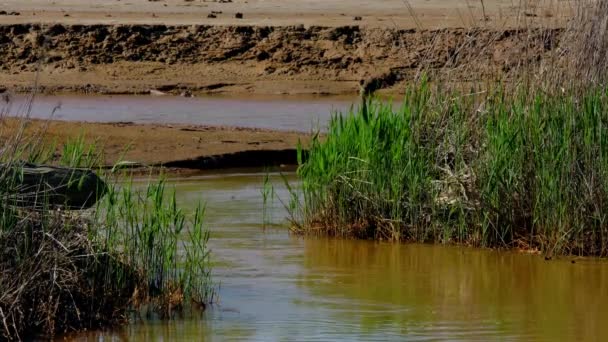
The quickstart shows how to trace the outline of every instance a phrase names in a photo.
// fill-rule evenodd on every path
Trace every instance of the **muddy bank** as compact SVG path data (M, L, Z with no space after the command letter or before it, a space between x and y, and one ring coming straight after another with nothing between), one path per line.
M173 161L161 164L163 166L171 168L190 169L195 169L199 170L206 169L239 168L255 167L255 168L271 166L292 165L297 165L297 151L294 147L290 149L274 150L247 150L230 153L221 154L217 155L205 156L184 160Z
M506 75L522 67L536 67L550 56L562 34L562 29L499 30L454 28L435 30L421 30L388 28L296 26L227 26L107 25L50 25L17 24L0 26L0 85L18 91L28 91L31 87L37 68L41 67L40 84L42 91L53 92L156 94L167 93L188 95L200 93L323 94L356 93L359 80L374 81L376 87L396 93L424 67L436 78L445 77L457 82L477 81Z
M208 169L277 166L285 164L290 165L296 164L296 147L299 140L306 144L309 138L306 134L299 133L246 128L175 125L119 123L88 123L33 120L26 125L25 136L32 136L44 131L44 144L56 147L55 159L59 159L66 141L73 141L82 135L87 143L94 143L103 153L103 166L110 167L119 161L126 161L129 167L161 166L180 169ZM16 131L20 122L16 119L3 119L0 135Z

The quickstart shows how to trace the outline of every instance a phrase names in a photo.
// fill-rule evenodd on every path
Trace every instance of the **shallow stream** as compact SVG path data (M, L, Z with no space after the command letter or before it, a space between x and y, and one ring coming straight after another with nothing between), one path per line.
M122 95L105 96L97 95L90 96L78 95L59 95L57 96L37 96L31 108L31 117L46 119L52 116L53 119L70 121L106 122L164 123L246 127L301 131L309 131L313 128L325 126L333 111L347 111L352 103L357 101L357 97L333 96L269 96L241 97L237 98L218 95L189 98L176 96ZM22 115L27 112L29 100L27 96L17 96L8 111L13 115Z
M383 243L379 242L297 237L290 234L285 221L286 213L280 201L275 201L268 211L276 225L265 227L262 195L263 173L230 171L212 174L208 173L172 179L180 203L190 209L200 201L207 204L206 221L210 230L214 280L218 283L220 302L202 315L167 322L150 321L114 330L90 332L69 337L77 341L257 340L261 341L294 340L350 341L355 340L479 340L600 341L608 339L608 262L599 260L565 258L546 262L540 256L460 247ZM186 98L166 96L54 96L37 98L31 113L33 117L48 118L55 106L62 104L53 117L60 120L154 123L177 123L211 125L226 125L307 131L317 124L324 126L332 110L345 110L353 103L353 98L251 98L235 99L219 97ZM275 181L278 196L286 201L288 196L276 174ZM25 108L22 99L13 104L12 114L21 114Z
M219 283L220 303L200 316L167 322L153 321L104 332L93 332L75 336L75 341L104 341L127 340L141 341L246 340L268 341L299 340L343 341L362 340L449 340L602 341L608 338L608 263L599 260L566 258L545 262L541 256L469 248L298 237L290 235L286 225L263 226L262 173L232 172L220 174L206 174L170 180L176 186L179 202L188 208L201 201L208 203L206 221L212 233L210 243L214 266L214 280ZM274 222L284 222L285 212L279 201L275 201L269 209ZM275 174L276 194L285 201L287 194Z

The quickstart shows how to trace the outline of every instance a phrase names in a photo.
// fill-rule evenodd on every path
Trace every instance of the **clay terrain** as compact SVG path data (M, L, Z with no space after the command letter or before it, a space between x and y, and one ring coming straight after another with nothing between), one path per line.
M480 2L437 0L404 2L400 0L374 1L351 0L307 1L272 0L164 1L131 0L99 1L12 1L0 2L0 48L0 85L26 93L39 70L39 84L45 92L114 93L134 94L156 92L168 92L186 95L200 93L309 94L355 94L360 80L379 80L377 87L397 94L407 81L424 70L430 73L439 70L453 81L460 82L483 79L544 59L554 47L572 7L567 1L534 1L517 7L510 1L495 0ZM237 11L243 18L236 18Z
M508 30L502 31L459 29L427 31L350 27L325 28L319 27L163 26L69 26L57 24L48 27L37 25L14 25L0 26L0 83L23 93L30 88L37 70L41 69L40 84L45 92L128 93L172 92L181 93L214 92L280 94L327 94L356 93L359 80L377 78L381 81L380 88L390 87L403 80L411 79L422 70L444 74L451 79L463 82L481 80L493 75L507 73L520 66L534 64L549 55L559 38L562 29Z

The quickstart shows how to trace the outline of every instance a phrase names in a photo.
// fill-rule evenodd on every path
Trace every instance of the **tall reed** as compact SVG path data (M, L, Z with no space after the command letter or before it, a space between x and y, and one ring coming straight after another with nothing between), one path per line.
M49 204L48 199L51 195L47 186L33 187L35 193L27 196L36 199L36 207L19 205L23 161L39 163L55 162L76 168L97 166L101 157L97 144L88 144L83 137L68 141L57 149L55 145L43 146L40 136L26 136L13 132L0 132L0 139L5 145L0 152L0 321L0 339L21 339L39 336L48 336L81 329L90 329L127 322L143 313L169 318L186 310L200 310L213 301L215 292L210 277L209 251L207 245L209 234L204 224L204 208L201 204L193 213L185 212L178 207L174 191L170 193L164 179L150 179L145 186L133 186L130 175L97 170L106 177L107 190L97 193L106 195L97 199L97 206L86 211L71 211L60 203ZM67 182L79 187L80 181L70 176Z
M608 252L606 241L608 227L605 222L608 177L607 150L608 98L605 89L590 89L583 95L565 93L558 95L540 92L532 95L522 90L508 93L499 88L488 92L464 94L431 87L423 81L408 88L401 108L393 110L391 105L372 100L357 110L333 116L325 139L315 138L310 147L307 160L301 164L298 173L302 180L303 201L296 211L294 226L298 232L405 241L434 242L453 242L492 247L519 247L542 250L548 253L572 253L605 256Z
M99 204L94 217L95 227L102 227L90 231L90 239L112 254L120 256L122 261L137 271L142 280L134 295L133 301L154 305L153 311L163 316L167 316L191 304L203 307L213 300L214 292L210 278L209 251L207 247L209 232L204 226L203 222L205 210L201 204L189 215L177 206L175 191L167 193L166 182L162 178L157 181L150 181L142 188L136 189L130 179L119 185L110 185L108 193ZM123 280L130 281L127 276ZM105 270L110 273L115 270Z

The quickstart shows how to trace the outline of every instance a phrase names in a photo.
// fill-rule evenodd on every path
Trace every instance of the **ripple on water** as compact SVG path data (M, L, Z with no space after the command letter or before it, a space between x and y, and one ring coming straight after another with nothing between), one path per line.
M546 262L537 256L454 247L381 243L330 239L306 239L290 236L286 229L263 230L260 225L262 204L259 191L263 178L260 173L186 179L175 182L180 201L185 204L199 198L208 201L208 224L213 232L210 244L216 264L214 279L220 283L220 305L204 313L202 317L165 322L149 322L107 332L95 332L77 336L79 340L97 340L127 337L131 340L249 340L253 341L300 340L347 341L356 340L395 341L460 340L464 341L509 340L573 340L608 340L608 262L588 260L574 264L561 260ZM273 218L284 217L283 207L273 206ZM279 196L286 196L280 181L275 179ZM237 193L238 201L230 200Z

